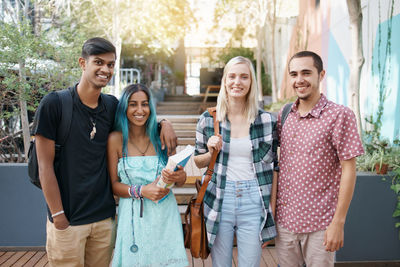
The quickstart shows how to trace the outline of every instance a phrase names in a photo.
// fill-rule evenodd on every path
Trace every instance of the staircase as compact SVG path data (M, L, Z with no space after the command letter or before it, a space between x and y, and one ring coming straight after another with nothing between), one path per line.
M194 146L195 144L196 127L199 116L207 107L215 106L216 102L211 102L203 103L203 97L194 97L186 95L180 96L166 96L163 102L157 102L157 114L158 120L167 119L171 122L178 137L178 143L177 152L181 151L188 145ZM194 184L196 179L201 179L202 175L205 172L206 168L200 169L195 166L193 155L185 167L187 175L187 180L184 186L179 188L175 186L172 190L175 195L180 213L184 224L184 220L183 216L190 199L196 192Z

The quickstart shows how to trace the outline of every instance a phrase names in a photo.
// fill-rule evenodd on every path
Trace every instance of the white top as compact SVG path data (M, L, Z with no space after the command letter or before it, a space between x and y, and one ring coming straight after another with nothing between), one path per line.
M246 180L251 180L256 178L253 166L252 145L250 139L250 135L245 137L237 138L231 138L230 142L230 146L228 162L227 169L227 180L235 181Z

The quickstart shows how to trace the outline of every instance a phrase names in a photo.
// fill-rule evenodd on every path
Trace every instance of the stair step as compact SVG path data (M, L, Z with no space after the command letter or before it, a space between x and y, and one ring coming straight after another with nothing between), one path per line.
M187 101L198 102L202 102L204 98L205 97L199 96L181 95L165 95L164 100L165 101Z
M176 195L192 195L196 193L197 192L195 186L194 188L194 185L190 187L174 187L172 188L172 192Z
M173 123L193 123L197 124L197 123L199 116L200 115L157 115L157 117L159 120L163 119L167 119Z
M196 131L196 128L197 124L193 123L173 123L172 125L174 129L175 130L179 130L184 131L182 130L191 131Z
M178 209L180 213L180 214L184 214L186 210L188 205L178 205ZM183 220L182 222L184 222Z
M163 101L161 102L157 102L157 106L173 106L177 105L182 106L199 106L200 103L196 102L182 101Z
M195 110L186 111L178 110L165 110L158 111L157 109L157 114L162 115L198 115L199 113L197 109Z
M174 127L175 131L176 134L178 138L195 138L196 134L195 131L191 130L189 131L179 130Z
M165 110L169 111L169 110L173 111L177 110L186 111L194 110L193 109L197 111L200 107L197 105L165 105L163 106L157 106L157 111L165 111Z
M194 147L195 143L195 139L193 138L178 138L178 146L181 145L193 145Z

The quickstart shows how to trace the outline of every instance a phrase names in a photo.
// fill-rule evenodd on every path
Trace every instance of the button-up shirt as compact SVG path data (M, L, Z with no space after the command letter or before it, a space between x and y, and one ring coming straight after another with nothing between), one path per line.
M339 188L342 171L340 161L349 160L364 153L361 141L358 132L354 113L347 107L333 103L321 93L321 98L311 111L301 117L298 111L298 99L293 105L282 130L281 123L281 111L278 117L278 132L280 143L280 168L277 199L277 223L284 228L295 233L307 233L326 229L332 220L337 205Z

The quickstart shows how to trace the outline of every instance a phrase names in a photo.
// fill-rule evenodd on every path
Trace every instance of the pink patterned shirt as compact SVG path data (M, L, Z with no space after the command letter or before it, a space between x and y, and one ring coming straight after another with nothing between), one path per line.
M281 131L281 111L278 117L278 133L281 146L279 163L280 169L278 184L276 219L278 224L289 231L296 233L306 233L324 230L328 227L333 217L337 204L341 172L341 166L340 161L347 160L362 155L364 151L358 132L354 113L347 107L333 103L322 94L320 100L310 112L301 117L297 110L298 100L294 103Z

